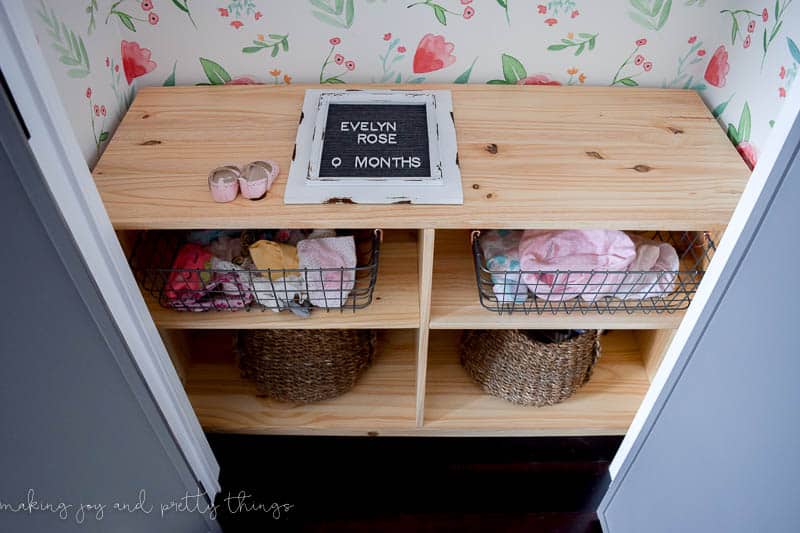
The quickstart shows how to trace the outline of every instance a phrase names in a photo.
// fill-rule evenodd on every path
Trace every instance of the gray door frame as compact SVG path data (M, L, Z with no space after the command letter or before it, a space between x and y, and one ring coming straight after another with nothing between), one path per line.
M736 279L757 240L770 238L759 233L772 207L790 176L796 180L800 159L800 93L794 92L786 102L761 155L761 159L750 180L706 276L712 283L703 282L695 300L678 330L644 403L611 466L612 481L598 509L598 515L605 532L615 533L607 518L616 505L620 511L631 512L630 501L622 501L618 496L634 471L637 460L647 448L661 420L666 420L671 400L681 397L676 391L692 370L689 365L703 357L714 357L721 364L725 364L725 354L712 352L704 345L704 351L698 351L714 320L722 315L727 297L731 296L736 283L753 283ZM787 318L797 314L791 310L770 305L770 296L765 294L761 301L752 301L753 308L759 308L759 317L769 321L771 317ZM789 262L790 247L797 247L797 232L800 228L786 228L782 243L786 248L776 248L776 261L783 257ZM692 476L703 476L702 470L686 468L679 464L669 475L679 476L686 481L685 491L693 491ZM721 486L719 493L698 495L697 504L710 503L726 496ZM687 420L686 429L673 436L676 444L695 437ZM724 390L731 404L753 391ZM680 509L669 509L670 501L659 501L666 514L672 513L676 520L683 519ZM782 413L796 413L797 405L774 406ZM649 482L656 488L666 480L655 475ZM797 335L790 327L777 334L783 335ZM741 462L732 457L731 469L735 469ZM783 424L793 424L794 419L784 417ZM795 506L796 502L784 501L786 508ZM743 483L754 482L733 476L735 480ZM753 364L758 364L758 353L753 353ZM642 501L648 501L648 494L641 494ZM769 439L770 435L758 435L757 438ZM786 357L797 356L798 351L793 354L781 354ZM723 448L718 451L724 456L727 451ZM729 334L734 337L738 331L733 330ZM653 516L654 526L659 517ZM671 530L667 525L660 530Z
M214 495L219 491L219 467L128 265L126 258L79 147L56 86L38 44L25 7L27 0L0 0L0 65L14 99L31 135L28 144L43 174L54 201L69 229L101 295L126 343L175 440L185 456L195 476L202 484L207 493Z
M214 497L204 493L143 378L59 210L28 145L26 127L4 89L0 93L0 166L3 170L3 193L0 197L0 224L4 229L4 252L0 258L4 283L0 330L0 419L3 425L0 441L0 501L12 507L0 507L0 529L7 531L98 531L123 530L174 531L220 531L211 511ZM168 512L162 517L160 507L185 496L197 496L203 512ZM63 506L64 513L10 511L27 501L31 490L37 502ZM114 512L114 503L134 505L144 497L142 512ZM95 510L81 511L80 505L107 505L100 519Z

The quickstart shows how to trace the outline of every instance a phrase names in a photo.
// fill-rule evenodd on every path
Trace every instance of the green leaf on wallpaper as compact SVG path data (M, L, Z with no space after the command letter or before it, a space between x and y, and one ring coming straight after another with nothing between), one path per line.
M194 20L190 11L188 4L188 0L172 0L172 2L176 7L187 15L193 26L197 29L197 25Z
M670 15L672 4L672 0L629 0L630 8L629 15L632 20L643 27L657 31L661 29L666 23Z
M436 19L443 25L447 25L446 18L446 14L445 9L440 6L435 4L432 6Z
M502 68L505 81L509 83L517 83L518 81L527 77L527 72L525 68L519 60L512 56L507 54L502 54L501 63L502 61Z
M346 0L345 15L345 21L348 28L352 26L354 19L354 0Z
M473 61L471 65L460 75L455 79L453 83L458 84L464 84L468 83L473 69L478 58L476 57Z
M173 86L175 86L175 82L177 61L176 61L173 66L172 72L171 73L165 80L162 85L166 87Z
M563 44L554 44L549 46L548 46L547 50L552 51L558 51L563 50L567 48L567 45Z
M199 60L208 80L211 85L222 85L228 82L232 79L229 73L224 68L214 61L201 57Z
M766 27L763 32L763 50L765 55L767 50L768 46L767 37L767 32Z
M712 115L714 115L714 118L719 118L724 112L734 95L730 95L727 100L718 104L711 112Z
M317 10L312 12L313 16L322 22L333 26L347 29L353 25L355 10L354 0L336 0L332 5L330 0L308 0Z
M794 40L788 37L787 38L787 44L790 52L795 62L800 63L800 50Z
M178 0L172 0L174 5L180 9L180 10L186 12L184 13L189 13L188 5L185 3L183 3Z
M751 127L751 115L749 106L747 102L745 102L739 122L738 129L739 135L742 141L748 141L750 137Z
M726 133L727 136L731 141L734 145L738 145L742 140L737 130L733 124L729 123Z
M498 4L499 5L504 9L507 22L510 24L510 17L508 4L508 0L496 0Z
M627 77L616 81L616 82L629 87L634 87L640 85L636 81L629 77Z
M494 85L507 85L512 83L505 80L493 79L488 81L487 80L487 84Z
M98 142L101 143L107 141L109 137L109 132L107 131L102 131L98 138Z
M68 67L67 74L70 78L84 78L90 74L89 58L82 38L67 27L57 16L54 9L48 9L47 5L42 0L40 9L37 13L47 27L47 31L52 40L51 46L60 54L58 58L59 62Z
M136 29L131 16L126 13L114 10L110 13L117 16L120 21L125 27L131 31L136 32Z

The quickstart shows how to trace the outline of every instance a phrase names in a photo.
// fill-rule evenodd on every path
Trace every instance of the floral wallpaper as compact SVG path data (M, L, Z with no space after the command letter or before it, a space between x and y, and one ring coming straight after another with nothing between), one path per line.
M30 16L89 165L93 165L131 101L137 88L145 85L290 83L465 83L605 86L690 88L699 92L747 163L752 167L786 96L796 82L800 58L800 6L789 0L359 0L30 0Z

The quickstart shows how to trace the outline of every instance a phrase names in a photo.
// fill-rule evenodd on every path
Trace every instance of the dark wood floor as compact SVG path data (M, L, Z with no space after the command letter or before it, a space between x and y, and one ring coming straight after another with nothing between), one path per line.
M600 531L594 512L608 482L607 467L621 440L616 437L573 438L408 438L269 437L213 434L208 436L221 467L222 491L217 501L223 531L435 531L548 532L579 533Z

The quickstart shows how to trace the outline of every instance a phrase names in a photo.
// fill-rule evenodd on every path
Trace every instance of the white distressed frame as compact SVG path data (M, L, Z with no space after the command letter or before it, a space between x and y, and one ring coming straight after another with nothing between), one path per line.
M452 98L449 91L381 90L315 90L306 91L293 157L284 198L285 204L309 204L341 202L375 204L407 203L416 204L463 204L463 196L455 127L452 111ZM318 178L328 106L332 103L399 104L421 100L428 106L429 147L432 176L420 178L366 178L360 177Z

